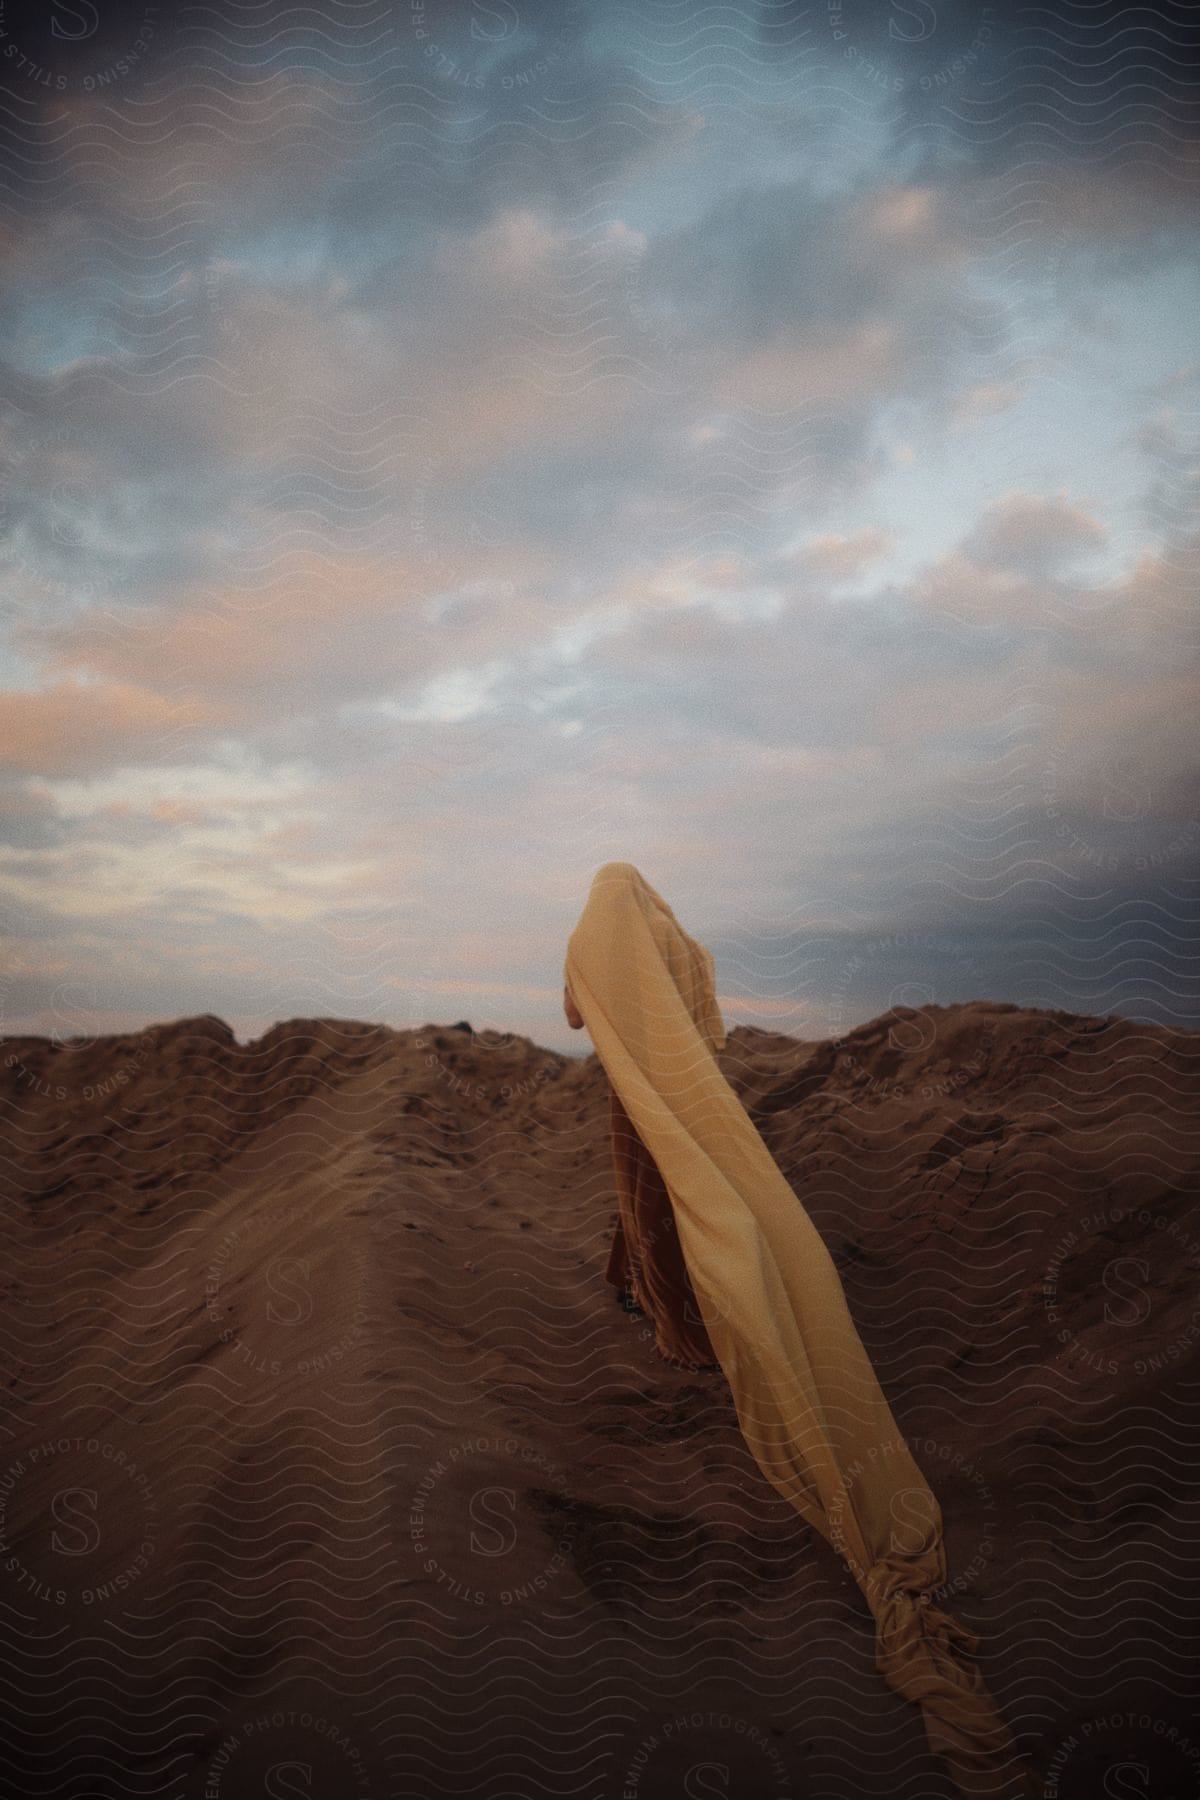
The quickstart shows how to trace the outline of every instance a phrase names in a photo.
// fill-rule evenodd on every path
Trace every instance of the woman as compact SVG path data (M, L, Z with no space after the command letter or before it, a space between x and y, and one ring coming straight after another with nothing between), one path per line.
M978 1648L978 1638L931 1600L948 1581L940 1511L893 1418L847 1308L839 1277L827 1248L715 1061L726 1037L715 995L713 956L680 926L669 906L631 863L611 861L598 869L566 952L564 1007L573 1029L586 1025L629 1130L642 1144L634 1172L654 1170L677 1226L678 1266L658 1231L632 1272L652 1318L670 1346L689 1295L731 1390L743 1435L764 1476L842 1556L876 1616L876 1666L891 1686L922 1707L928 1740L971 1800L1027 1800L1038 1791L974 1666L962 1654ZM632 1185L618 1164L621 1225L643 1251L642 1220L653 1215L653 1190ZM615 1245L609 1276L622 1267Z
M612 1085L609 1089L610 1135L618 1200L618 1218L605 1276L623 1302L647 1315L652 1323L658 1353L671 1364L708 1372L719 1368L689 1277L667 1188L657 1167L635 1130ZM584 1022L566 985L563 1008L571 1029L582 1029Z

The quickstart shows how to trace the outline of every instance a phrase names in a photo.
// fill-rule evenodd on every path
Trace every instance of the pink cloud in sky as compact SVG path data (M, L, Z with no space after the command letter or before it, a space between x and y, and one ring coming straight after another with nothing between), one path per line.
M188 722L256 725L273 706L340 694L347 698L416 683L458 659L467 664L542 638L562 617L525 583L545 566L545 557L517 541L497 552L466 549L457 574L474 574L479 592L433 614L426 606L429 572L420 558L315 555L290 558L256 586L184 590L173 603L145 608L94 606L57 623L27 622L15 634L26 652L41 652L49 673L83 672L131 687L165 686L192 697Z
M802 343L786 334L754 347L727 365L715 383L715 395L723 405L747 408L766 416L808 408L832 409L862 401L868 394L893 391L905 367L904 346L893 325L879 320L809 331Z
M895 533L881 526L869 526L847 533L836 533L814 538L805 543L797 553L797 560L801 566L830 581L852 580L889 553L895 543Z
M1048 496L1015 491L990 501L973 533L964 542L963 551L972 561L1030 573L1055 570L1107 544L1107 533L1101 522L1082 505L1061 494Z
M51 776L90 773L127 761L181 760L193 734L230 723L232 715L223 707L197 698L175 697L122 681L86 683L64 679L42 690L0 692L0 758L14 769Z

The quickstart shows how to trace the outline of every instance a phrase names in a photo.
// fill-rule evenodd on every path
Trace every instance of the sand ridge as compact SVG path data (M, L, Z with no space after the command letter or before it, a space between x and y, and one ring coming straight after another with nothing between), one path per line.
M603 1069L504 1033L315 1019L285 1021L248 1046L208 1014L94 1042L11 1037L0 1042L6 1390L0 1469L0 1599L8 1644L6 1734L31 1791L86 1777L89 1793L241 1796L271 1791L493 1795L536 1789L653 1797L710 1765L729 1771L730 1792L951 1794L926 1753L918 1715L886 1690L870 1663L870 1619L846 1570L763 1483L741 1440L723 1375L664 1364L643 1316L621 1309L601 1280L615 1214ZM735 1027L719 1063L835 1255L860 1333L946 1516L951 1606L981 1633L988 1688L1060 1794L1085 1793L1103 1743L1192 1769L1183 1668L1194 1624L1184 1471L1196 1427L1200 1036L1127 1021L981 1002L892 1012L824 1044Z

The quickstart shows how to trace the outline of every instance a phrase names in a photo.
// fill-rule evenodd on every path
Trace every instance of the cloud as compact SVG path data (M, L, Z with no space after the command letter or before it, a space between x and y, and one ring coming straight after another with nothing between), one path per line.
M11 691L0 693L0 757L15 769L38 774L68 774L140 760L180 761L193 753L195 734L230 722L230 715L214 705L187 698L177 698L124 682L85 682L62 680L47 688L34 692Z
M1017 405L1026 391L1017 381L990 381L973 386L957 397L954 410L955 419L964 423L980 420L1008 410Z
M1045 586L1010 568L984 565L960 549L946 554L919 572L912 585L911 602L920 612L979 628L1030 626L1046 620L1049 597Z
M911 602L921 613L987 629L1051 626L1109 607L1116 589L1108 575L1088 578L1087 561L1108 546L1108 532L1095 514L1061 494L1044 496L1017 491L1002 495L987 504L976 523L953 550L923 567L912 582Z
M781 184L745 186L722 196L698 221L656 239L645 255L647 285L684 308L691 328L732 346L736 356L762 344L860 344L886 326L905 347L915 366L920 360L920 336L938 326L986 316L986 301L972 290L967 236L937 189L896 184L849 194L821 194L803 179Z
M640 262L640 303L653 317L673 320L676 364L687 372L690 392L742 424L730 437L725 460L735 479L743 466L764 461L754 432L787 428L772 474L781 487L793 482L800 467L817 496L830 487L862 486L883 466L874 431L883 410L903 400L936 414L949 408L964 376L1001 347L1006 329L1001 310L983 282L968 233L940 188L889 183L846 193L818 192L806 178L785 183L744 185L723 195L697 221L653 239Z
M882 322L861 324L853 332L840 326L813 331L808 341L798 344L787 335L754 347L726 368L717 382L716 396L720 404L772 415L810 409L832 412L871 393L894 388L902 377L903 347L893 327Z
M841 9L860 54L852 68L827 8L710 16L684 39L663 12L520 1L519 29L480 39L477 9L430 0L423 39L412 7L393 8L382 49L351 11L196 17L178 41L164 16L144 62L103 93L27 85L20 150L7 173L0 416L10 663L0 721L17 772L7 786L5 871L27 940L54 944L21 993L94 969L97 1017L217 1010L243 1018L332 1010L409 1020L467 993L502 1025L554 1030L561 942L596 862L632 857L699 923L722 921L730 1005L780 969L763 917L836 924L941 907L985 914L999 946L1039 877L1005 861L1009 831L1051 876L1162 850L1178 867L1192 758L1183 729L1151 710L1190 707L1196 464L1182 283L1161 273L1195 245L1195 136L1137 65L1155 50L1142 20L1112 39L997 16L985 59L921 96L980 11L941 3L930 38L898 42L885 9ZM1078 51L1088 86L1062 88L1063 57ZM108 7L96 52L120 38L125 17Z
M1101 522L1082 506L1068 501L1065 495L1048 496L1014 492L990 501L979 523L962 545L963 555L980 567L1011 571L1016 574L1037 575L1053 573L1104 547L1108 536Z
M803 568L832 583L852 581L890 552L895 545L895 533L887 528L876 526L865 526L853 532L831 534L811 539L797 553L797 560Z
M88 607L56 623L24 622L14 635L25 651L42 656L49 672L71 671L141 688L165 681L177 694L192 696L193 723L234 724L251 731L282 710L303 714L415 690L465 659L482 660L495 648L539 639L556 616L532 589L505 578L458 584L438 607L431 605L429 567L419 558L291 555L262 582L223 590L187 589L155 608ZM539 559L510 544L503 555L464 553L459 572L499 569L529 571Z
M1194 666L1148 680L1131 679L1121 668L1082 672L1063 670L1057 676L1052 694L1043 694L1045 753L1053 771L1053 785L1057 799L1100 821L1135 827L1151 819L1193 822L1192 847L1200 851L1200 750L1195 741L1194 721L1200 711L1200 667Z

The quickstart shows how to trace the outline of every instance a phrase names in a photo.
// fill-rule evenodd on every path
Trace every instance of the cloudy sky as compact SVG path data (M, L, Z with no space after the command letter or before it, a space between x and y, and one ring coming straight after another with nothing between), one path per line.
M1200 21L1193 6L1008 8L938 0L623 0L465 0L231 0L180 8L53 1L2 15L0 729L1 1031L83 1036L214 1011L247 1040L281 1017L328 1015L409 1025L463 1019L583 1051L561 1016L563 946L601 861L632 860L715 954L726 1021L825 1037L895 1005L988 998L1198 1025L1200 352L1197 347Z

